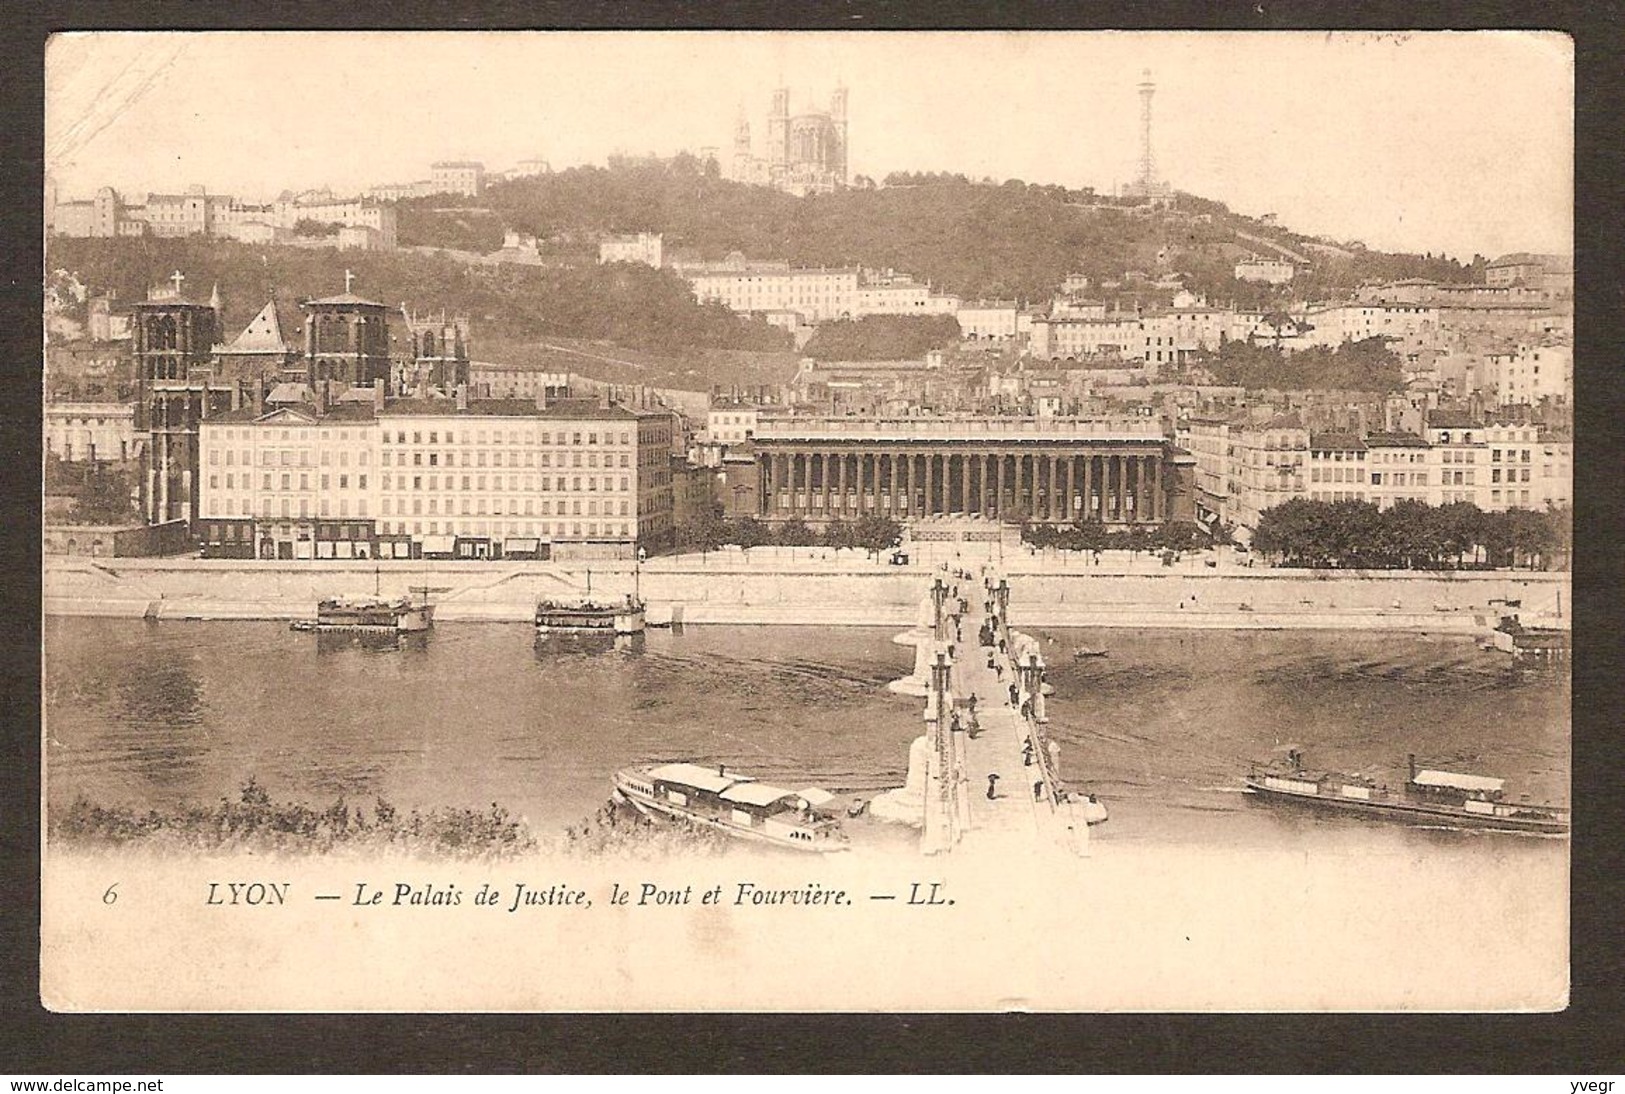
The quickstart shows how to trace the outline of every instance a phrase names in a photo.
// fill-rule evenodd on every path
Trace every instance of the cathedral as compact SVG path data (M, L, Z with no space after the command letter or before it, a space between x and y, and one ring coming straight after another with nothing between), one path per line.
M848 165L847 88L839 86L832 93L828 111L808 110L791 115L788 88L775 89L767 125L766 149L758 156L752 144L750 126L742 110L736 126L729 177L738 182L768 186L800 196L812 193L827 193L846 186Z

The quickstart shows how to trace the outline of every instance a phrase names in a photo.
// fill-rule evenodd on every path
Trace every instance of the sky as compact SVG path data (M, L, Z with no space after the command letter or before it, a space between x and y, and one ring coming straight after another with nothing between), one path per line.
M371 185L424 178L435 159L475 159L498 171L539 156L558 170L623 152L663 154L715 146L726 160L742 107L760 151L772 88L790 87L792 111L824 108L837 81L849 88L850 172L880 179L896 170L939 170L1111 191L1135 178L1140 153L1138 84L1147 68L1155 82L1153 144L1158 173L1175 187L1252 215L1275 212L1284 228L1385 249L1452 254L1572 251L1573 61L1566 36L1532 32L996 32L186 32L59 34L47 46L46 162L62 199L86 197L103 184L132 196L194 184L252 200L319 186L354 194Z

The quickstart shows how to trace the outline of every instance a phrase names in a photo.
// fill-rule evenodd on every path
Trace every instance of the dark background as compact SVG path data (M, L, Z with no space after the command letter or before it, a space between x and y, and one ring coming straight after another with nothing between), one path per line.
M0 410L0 451L9 466L0 536L6 630L0 654L7 767L0 825L0 1068L13 1075L256 1073L748 1072L1451 1073L1618 1074L1625 1066L1625 1018L1620 1009L1624 823L1620 811L1620 589L1622 365L1620 220L1625 211L1622 3L1359 3L967 4L671 5L646 11L617 3L461 3L453 13L427 1L265 4L127 2L6 4L10 56L0 70L6 171L0 173L7 388ZM43 53L46 35L58 29L403 29L418 28L891 28L1558 29L1576 37L1577 411L1573 782L1571 1007L1554 1015L898 1015L230 1016L208 1015L68 1016L44 1012L38 1000L39 770L39 539Z

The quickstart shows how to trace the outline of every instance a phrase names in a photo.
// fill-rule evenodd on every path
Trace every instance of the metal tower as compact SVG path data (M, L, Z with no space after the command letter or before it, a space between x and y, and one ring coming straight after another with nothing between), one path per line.
M1141 103L1141 148L1139 184L1143 191L1148 194L1153 191L1155 179L1155 172L1152 148L1152 101L1155 89L1150 70L1144 69L1142 75L1142 81L1138 86Z

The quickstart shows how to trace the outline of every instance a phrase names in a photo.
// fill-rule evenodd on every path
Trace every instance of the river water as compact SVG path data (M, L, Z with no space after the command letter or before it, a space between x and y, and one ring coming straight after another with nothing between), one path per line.
M684 758L723 763L781 784L861 791L901 784L910 741L922 731L921 701L892 695L883 685L910 670L913 653L884 628L703 627L653 632L631 643L537 639L529 625L449 624L384 650L289 630L280 623L135 621L51 617L45 623L47 788L58 806L82 794L99 804L163 809L230 798L252 776L278 800L367 805L380 796L402 809L502 805L545 834L587 818L604 802L613 770L637 762ZM1563 840L1427 830L1274 811L1238 792L1248 764L1300 746L1311 764L1402 781L1408 751L1428 765L1499 776L1533 801L1568 801L1569 691L1567 679L1514 671L1503 654L1480 650L1471 638L1362 632L1039 630L1055 692L1048 710L1065 777L1106 801L1112 820L1094 831L1105 846L1280 847L1285 842L1350 851L1394 847L1533 857L1549 868L1567 854ZM1073 659L1079 647L1108 648L1107 657Z

